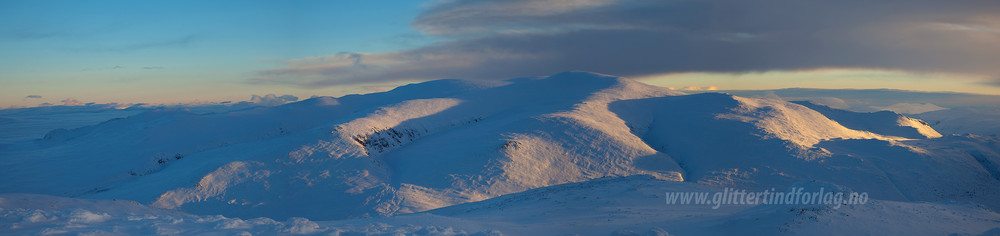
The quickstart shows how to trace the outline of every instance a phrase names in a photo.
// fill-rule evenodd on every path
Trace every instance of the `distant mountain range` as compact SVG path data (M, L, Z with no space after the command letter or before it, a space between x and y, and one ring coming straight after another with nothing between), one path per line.
M858 90L854 92L798 89L774 90L772 96L739 96L723 93L687 94L618 77L586 72L567 72L544 78L527 78L498 81L441 80L403 86L387 92L339 97L318 97L278 106L202 114L179 109L152 110L90 126L52 131L39 139L0 147L0 194L0 209L31 208L10 198L44 198L56 203L69 199L12 193L44 194L77 199L126 199L157 208L179 210L184 214L222 215L224 219L270 218L291 223L263 223L242 229L283 230L301 217L320 222L311 233L329 232L352 219L388 216L363 221L412 224L423 216L431 224L451 225L467 219L470 231L517 232L523 228L559 232L580 223L601 232L633 228L643 233L695 232L691 227L751 228L758 233L805 232L831 226L812 222L810 215L843 223L866 217L903 223L924 218L899 219L914 213L937 219L949 214L966 214L946 219L967 221L963 232L977 234L1000 225L1000 138L986 135L939 133L935 125L953 121L944 118L924 120L889 111L861 112L811 99L789 103L787 98L848 96L859 100L841 99L851 108L866 99L899 104L917 96L948 101L948 94ZM720 191L725 188L760 191L799 186L869 193L875 205L851 207L845 213L821 207L790 216L782 206L730 207L717 211L691 206L664 206L658 195L666 191ZM72 218L73 212L47 208L42 214ZM840 232L878 232L878 225L870 225ZM78 207L86 209L100 200L82 200ZM896 227L883 232L908 232L917 228ZM96 223L127 219L111 215ZM938 106L956 109L950 102L933 102ZM156 224L163 217L137 223ZM751 218L760 219L763 225L752 226ZM11 217L28 217L27 213L10 213ZM862 218L847 217L842 214L861 214ZM685 214L661 213L676 210ZM677 224L686 219L693 224Z

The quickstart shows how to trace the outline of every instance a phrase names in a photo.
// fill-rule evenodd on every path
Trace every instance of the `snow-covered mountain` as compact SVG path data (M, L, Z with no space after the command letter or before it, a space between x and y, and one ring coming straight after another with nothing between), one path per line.
M597 214L577 204L573 209L550 215L538 215L561 206L550 201L570 201L588 193L612 200L592 203L614 208L618 202L637 209L622 220L658 211L687 209L696 206L638 206L663 202L634 199L638 196L655 196L671 189L707 191L733 187L748 190L784 189L809 181L840 189L869 193L879 204L851 209L874 218L937 210L930 214L968 213L967 217L952 217L978 225L960 232L977 233L1000 226L1000 145L996 136L943 136L922 121L891 112L857 113L806 103L792 103L774 99L748 98L719 93L687 94L618 77L584 72L568 72L546 77L492 81L441 80L403 86L387 92L339 97L320 97L280 106L201 115L182 110L157 110L78 129L52 131L42 139L0 148L0 193L33 193L85 199L126 199L157 208L177 210L173 218L193 217L184 214L223 215L221 219L266 217L278 220L259 224L277 230L306 218L310 220L339 220L418 213L382 219L386 222L411 222L421 217L444 220L427 222L449 224L458 219L477 221L465 231L478 232L525 220L552 217L564 227L576 223L604 220L584 217ZM742 206L695 214L706 228L726 219L769 218L764 222L779 224L795 220L772 206ZM655 233L657 224L677 226L678 215L661 215L637 222ZM494 218L498 204L519 208L512 216ZM559 190L575 185L604 186L583 193ZM796 226L762 228L754 232L798 232ZM836 222L853 222L859 220L827 212ZM2 195L8 198L31 198L35 195ZM29 213L13 211L7 215L31 217ZM0 201L1 208L18 207L6 201ZM38 214L59 215L57 209ZM342 224L328 222L315 229ZM529 198L532 203L511 205ZM616 228L625 224L601 224ZM622 194L597 193L613 190ZM645 187L623 187L638 183Z

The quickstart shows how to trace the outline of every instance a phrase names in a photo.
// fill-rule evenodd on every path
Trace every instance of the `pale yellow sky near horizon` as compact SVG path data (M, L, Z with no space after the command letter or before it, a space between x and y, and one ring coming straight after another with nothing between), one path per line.
M62 105L65 99L72 98L82 103L108 103L131 104L137 103L162 104L214 103L228 101L237 102L249 100L251 96L271 94L282 95L289 94L305 99L315 95L337 97L349 94L359 94L386 91L398 86L421 81L402 81L318 88L307 88L291 86L257 85L235 81L199 81L192 79L173 79L138 87L90 86L94 81L60 84L47 83L43 80L32 82L13 84L4 89L8 92L0 96L0 107L33 107L43 103ZM873 69L818 69L799 71L777 71L746 73L718 73L704 72L676 73L635 77L630 78L648 84L682 90L690 87L704 89L711 87L720 90L764 90L788 88L853 89L891 89L933 92L953 92L1000 95L1000 87L984 84L985 78L961 75L935 74ZM43 86L50 94L17 94L9 91L42 91ZM42 98L28 98L27 95L38 95Z
M708 72L674 73L632 78L648 84L679 89L692 86L702 88L714 87L720 90L769 90L787 88L851 89L890 89L927 92L951 92L993 95L1000 95L1000 87L986 84L987 78L971 75L920 73L901 71L874 69L818 69L798 71L775 71L744 73L716 73Z

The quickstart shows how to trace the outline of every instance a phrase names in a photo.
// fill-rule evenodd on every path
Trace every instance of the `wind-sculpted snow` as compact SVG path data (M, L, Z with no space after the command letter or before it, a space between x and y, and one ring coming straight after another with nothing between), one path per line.
M124 199L186 213L248 219L267 216L280 222L302 217L317 221L399 215L476 202L540 188L599 179L643 175L656 181L677 182L709 188L738 187L748 189L784 188L803 180L818 180L869 193L876 199L899 201L969 201L997 210L1000 197L997 145L993 139L972 136L934 138L933 129L917 121L893 114L895 121L881 119L882 113L853 113L834 117L835 110L818 112L806 106L777 100L744 98L723 94L690 95L617 77L583 72L567 72L544 78L524 78L498 82L442 80L404 86L387 92L336 98L320 97L285 105L213 114L195 114L184 111L154 111L78 129L52 132L46 139L1 149L0 178L0 192L25 192L98 199Z
M78 199L26 194L0 194L0 229L9 234L68 234L186 235L201 234L224 235L379 235L564 235L730 235L737 233L756 235L786 235L807 234L856 235L879 234L990 235L1000 231L1000 214L973 204L949 202L898 202L872 199L865 204L839 206L820 204L790 205L723 205L715 210L712 204L665 204L664 192L722 193L722 189L691 183L660 180L652 176L631 176L614 178L601 178L583 182L550 186L425 212L391 217L336 221L319 221L296 217L281 221L264 217L238 218L215 215L196 215L144 206L133 201ZM804 183L792 187L835 186Z
M268 218L231 218L219 215L192 215L181 212L147 207L132 201L110 200L73 199L31 194L0 194L0 233L16 235L60 235L64 234L83 235L400 235L480 235L487 236L504 235L497 230L465 231L446 226L438 226L452 223L446 220L435 225L428 225L419 223L390 225L378 222L363 224L339 224L335 222L319 222L297 217L282 221L278 221Z
M259 170L251 173L249 167L262 165L258 163L232 162L203 177L194 188L172 190L165 193L155 202L150 205L161 208L172 209L188 202L196 202L215 197L225 194L228 187L237 184L250 180L260 180L269 176L270 172L266 170Z

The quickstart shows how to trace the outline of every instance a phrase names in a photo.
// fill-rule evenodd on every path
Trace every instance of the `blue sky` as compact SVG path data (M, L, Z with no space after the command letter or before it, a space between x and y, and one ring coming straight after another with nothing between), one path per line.
M253 94L334 95L380 91L402 84L444 78L493 79L554 74L565 70L583 70L626 76L661 86L731 89L768 89L790 87L842 88L884 88L1000 94L1000 71L995 65L1000 59L1000 19L994 14L1000 7L995 1L970 1L955 5L944 2L868 1L675 1L583 0L491 1L452 0L437 1L2 1L0 10L0 107L60 104L63 100L103 103L175 103L241 101Z
M178 1L144 2L122 1L0 1L0 83L4 84L4 105L33 105L42 101L56 103L63 99L73 97L83 101L128 103L132 99L148 102L185 102L197 99L247 99L251 94L281 92L288 89L272 89L267 86L243 86L245 80L253 75L254 71L276 66L285 60L297 58L359 51L372 52L392 51L427 43L430 39L409 28L409 24L419 11L421 1ZM217 96L203 94L216 92L198 87L217 86ZM26 95L42 95L43 99L24 100ZM169 98L170 94L181 94L184 98ZM153 94L154 98L148 99L142 94Z

